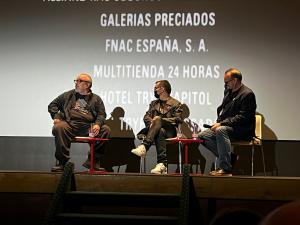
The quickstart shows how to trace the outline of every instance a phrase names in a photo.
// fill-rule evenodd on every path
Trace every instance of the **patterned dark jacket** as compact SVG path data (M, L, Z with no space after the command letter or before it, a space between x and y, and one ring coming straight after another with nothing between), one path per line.
M182 108L182 104L177 100L171 97L163 104L162 104L161 100L158 99L151 102L148 110L144 116L144 122L147 128L148 127L149 127L152 120L155 116L159 116L164 120L175 126L176 126L180 123L182 123L182 113L183 109Z
M76 101L76 92L74 88L73 90L67 91L60 95L51 102L48 106L48 111L53 119L57 119L66 120L64 121L70 122L70 112L72 105L74 105ZM104 124L106 116L106 113L104 104L102 100L98 95L92 93L88 95L87 95L85 99L87 103L87 107L89 111L91 111L92 114L94 118L94 123L98 124L100 126Z

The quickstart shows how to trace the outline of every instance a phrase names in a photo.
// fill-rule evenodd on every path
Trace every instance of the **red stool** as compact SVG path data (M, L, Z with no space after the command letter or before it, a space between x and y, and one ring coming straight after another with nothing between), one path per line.
M181 153L181 149L180 147L181 143L185 144L184 151L184 165L188 165L188 155L189 151L188 149L188 145L192 143L202 143L203 141L203 140L195 138L189 139L191 138L182 138L174 137L176 138L171 138L165 139L168 141L174 143L179 143L179 173L182 174L182 164Z
M88 172L88 174L102 174L105 172L103 171L96 171L94 168L94 147L96 142L99 141L106 141L110 140L106 138L88 137L82 137L76 136L73 142L77 142L88 143L90 144L90 168Z

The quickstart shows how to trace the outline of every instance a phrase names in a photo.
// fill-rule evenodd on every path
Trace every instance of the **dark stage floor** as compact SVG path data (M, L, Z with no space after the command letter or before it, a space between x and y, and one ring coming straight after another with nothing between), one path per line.
M241 207L254 210L262 215L265 215L275 208L287 202L295 200L300 198L300 178L294 177L233 176L231 177L213 177L199 174L191 175L196 197L200 205L200 209L206 225L213 215L221 209L232 207ZM61 173L51 173L32 171L0 171L0 195L2 199L0 209L1 218L5 218L13 224L15 220L31 221L31 224L40 224L49 206L51 198L55 192L61 177ZM115 193L152 193L164 195L180 194L182 189L182 176L179 174L157 175L133 173L107 173L99 175L93 175L74 173L76 190L84 192ZM14 216L19 214L18 218Z

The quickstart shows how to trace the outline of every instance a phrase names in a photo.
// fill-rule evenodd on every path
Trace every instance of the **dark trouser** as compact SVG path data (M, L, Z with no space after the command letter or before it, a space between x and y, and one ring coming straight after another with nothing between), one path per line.
M159 117L154 117L150 126L146 137L144 141L147 150L148 150L153 142L154 142L156 146L157 156L157 163L162 163L167 164L166 145L166 140L164 139L174 137L176 136L176 130L175 126L174 126L168 122L165 121Z
M54 125L52 131L52 133L55 137L55 145L56 147L55 156L61 165L64 165L70 158L70 149L71 143L75 136L88 136L88 131L90 127L90 124L80 124L80 126L75 124L70 124L64 121L60 121L60 122ZM101 142L97 142L95 145L95 162L100 159L101 154L105 153L104 152L105 145L105 141ZM110 128L106 125L102 125L98 134L97 137L102 138L108 138L110 134Z

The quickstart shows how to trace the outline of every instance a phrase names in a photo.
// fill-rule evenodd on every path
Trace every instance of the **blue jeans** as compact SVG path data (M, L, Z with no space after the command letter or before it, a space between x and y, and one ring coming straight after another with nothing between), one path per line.
M230 137L233 131L232 127L225 126L221 126L215 131L213 131L209 129L203 131L198 134L200 135L198 135L200 139L204 140L203 145L209 150L218 158L217 163L217 168L222 169L229 171L233 170L232 169L231 162L231 146Z

